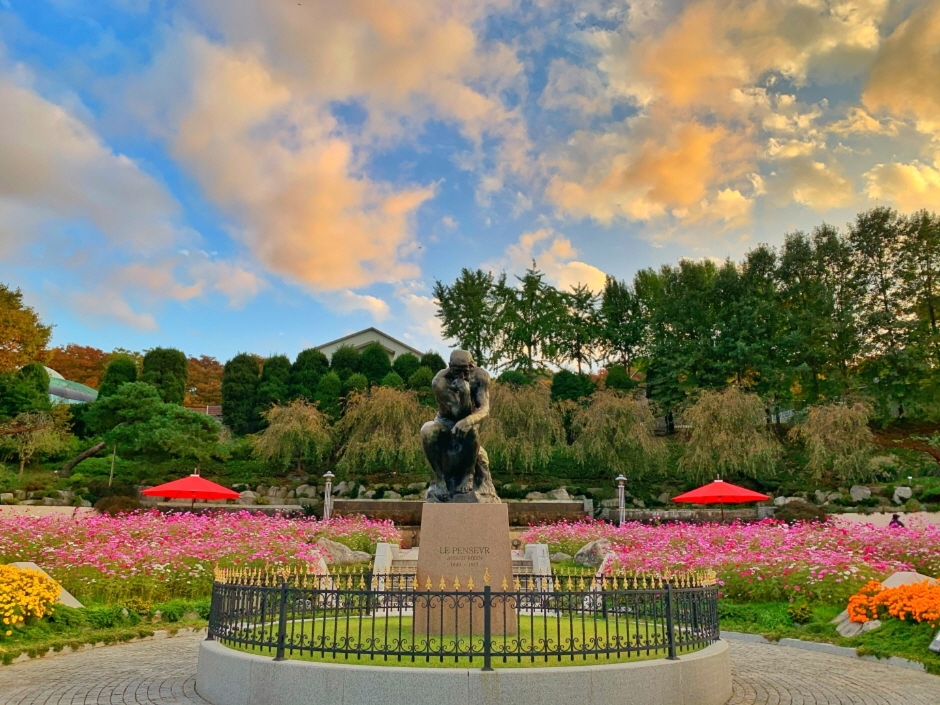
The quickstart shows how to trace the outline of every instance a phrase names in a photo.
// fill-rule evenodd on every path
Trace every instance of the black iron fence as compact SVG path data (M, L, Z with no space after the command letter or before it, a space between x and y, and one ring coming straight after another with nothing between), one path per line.
M358 663L435 661L484 668L526 661L604 663L635 657L675 657L714 643L719 637L716 585L692 576L573 579L569 576L528 576L498 585L473 585L473 581L416 585L414 577L364 574L341 576L255 574L218 575L213 590L208 637L224 644L281 659L292 657Z

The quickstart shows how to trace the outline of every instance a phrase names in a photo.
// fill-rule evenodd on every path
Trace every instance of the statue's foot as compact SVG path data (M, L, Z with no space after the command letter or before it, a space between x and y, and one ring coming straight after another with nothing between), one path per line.
M466 481L455 487L454 494L462 494L472 492L474 489L473 480L471 478Z

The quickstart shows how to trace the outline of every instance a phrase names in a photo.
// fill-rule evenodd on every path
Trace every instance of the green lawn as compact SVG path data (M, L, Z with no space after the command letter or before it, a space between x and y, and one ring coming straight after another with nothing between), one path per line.
M323 644L328 647L338 644L369 644L372 651L393 649L406 653L401 658L395 656L322 653L296 649L285 654L288 658L322 662L362 665L406 666L448 668L482 668L482 655L456 657L439 655L440 651L455 650L455 637L425 639L414 635L412 617L362 618L352 617L321 620L288 626L288 639ZM621 619L592 619L520 616L517 635L494 638L492 665L499 668L581 665L601 665L667 657L665 649L649 648L637 653L615 652L611 654L523 657L507 654L505 662L500 651L539 649L544 642L551 649L563 648L574 643L576 648L595 642L615 648L618 643L622 649L639 639L641 644L658 637L654 626ZM483 644L482 637L464 637L456 637L461 651L482 653ZM242 647L222 641L228 646L249 653L274 657L275 649ZM267 637L275 626L269 625L264 628Z

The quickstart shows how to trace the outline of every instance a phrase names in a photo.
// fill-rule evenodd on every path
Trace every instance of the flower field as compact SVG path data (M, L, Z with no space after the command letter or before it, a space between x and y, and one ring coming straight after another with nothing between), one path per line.
M897 570L914 570L932 576L940 575L940 527L928 525L894 529L879 528L871 525L846 525L830 523L803 523L792 526L768 520L759 523L722 525L718 524L675 524L654 526L632 523L620 527L603 522L560 523L533 527L520 536L522 543L537 542L549 543L551 552L561 551L573 555L580 546L603 537L614 543L614 560L603 568L610 573L713 569L717 571L723 594L737 601L771 602L782 601L803 601L842 604L870 580L881 580Z
M82 601L116 602L133 597L155 601L208 596L211 592L213 567L301 565L318 559L321 551L313 544L322 536L358 549L370 549L379 541L398 542L398 533L392 523L355 518L337 518L324 523L311 519L291 519L250 513L197 515L188 513L167 515L152 511L115 516L80 514L70 518L36 517L0 514L0 564L21 561L34 561Z

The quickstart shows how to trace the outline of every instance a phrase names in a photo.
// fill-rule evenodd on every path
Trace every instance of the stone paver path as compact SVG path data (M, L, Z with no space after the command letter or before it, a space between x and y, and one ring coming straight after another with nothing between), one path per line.
M0 705L207 705L194 691L197 650L203 636L186 636L97 649L0 667ZM918 671L832 655L783 647L731 641L731 650L734 675L734 695L727 705L937 705L940 701L940 678Z

